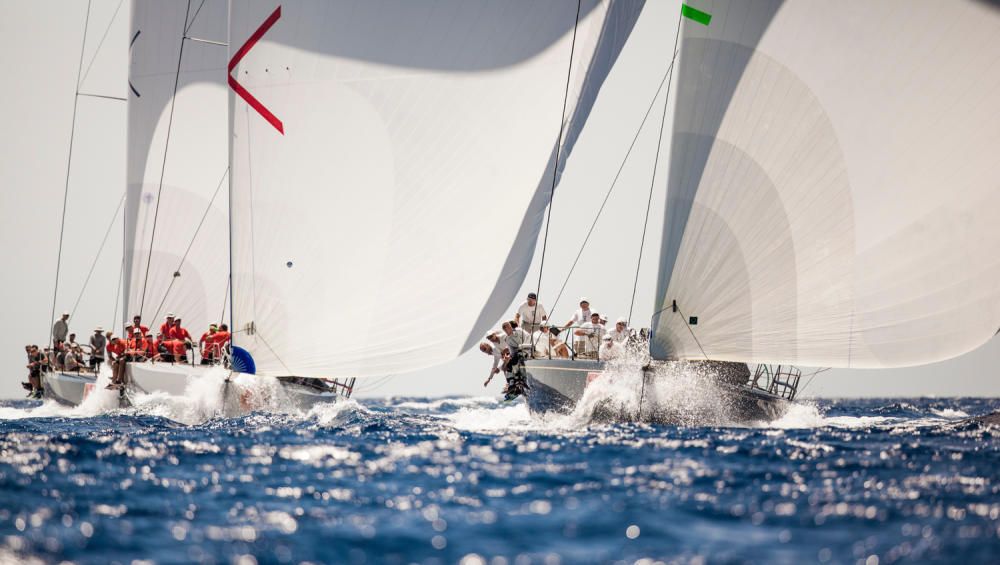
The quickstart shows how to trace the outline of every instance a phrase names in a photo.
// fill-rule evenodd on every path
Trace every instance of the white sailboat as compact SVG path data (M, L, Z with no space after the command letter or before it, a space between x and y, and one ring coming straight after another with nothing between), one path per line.
M253 374L258 383L279 383L301 402L312 402L309 383L395 374L443 363L468 350L505 310L525 277L551 192L601 86L642 8L641 2L572 1L518 5L460 1L387 6L364 1L339 3L211 1L186 3L134 2L132 18L126 233L126 319L137 313L154 328L167 310L180 314L191 329L229 317L233 331L233 372ZM205 370L192 365L129 364L130 393L159 390L177 393ZM229 185L228 203L218 196Z
M1000 321L1000 229L992 213L1000 208L997 150L1000 145L1000 9L988 2L881 2L874 4L700 0L682 6L676 72L671 81L674 99L666 209L650 348L653 362L643 370L642 387L664 380L690 378L678 365L703 361L820 367L881 368L913 366L948 359L977 348L998 333ZM599 362L531 360L525 363L532 389L528 402L536 413L571 408L607 367ZM707 414L704 419L771 419L784 409L794 374L764 379L762 386L745 370L735 384L724 378L717 394L727 399L729 414ZM671 420L681 400L645 396L627 413L615 412L614 417Z

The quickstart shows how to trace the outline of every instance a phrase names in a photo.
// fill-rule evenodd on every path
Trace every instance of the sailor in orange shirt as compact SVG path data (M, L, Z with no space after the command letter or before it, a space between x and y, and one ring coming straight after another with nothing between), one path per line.
M216 358L212 346L218 328L216 324L211 324L207 332L204 333L199 340L199 348L201 356L201 360L200 364L205 365L215 364Z
M221 324L217 332L212 336L211 349L215 360L221 359L227 345L230 340L231 335L226 324Z
M170 333L171 329L174 325L175 317L173 313L168 313L165 318L165 322L160 326L159 331L163 335L164 339L170 339Z
M186 349L192 347L192 339L190 333L186 329L182 327L182 318L176 317L170 330L168 335L174 342L172 348L175 359L175 362L186 363L187 359Z
M149 341L143 337L142 330L135 327L132 331L132 337L127 340L117 340L109 344L108 349L111 353L113 346L116 350L120 347L123 347L123 351L112 364L113 377L112 383L105 387L111 389L119 388L124 384L126 371L126 366L128 362L140 362L144 361L151 356L149 349ZM124 341L123 345L119 346L116 342L121 342Z
M144 337L148 334L148 327L141 325L141 316L137 314L133 318L133 324L126 327L126 337L131 336L135 329L139 329Z

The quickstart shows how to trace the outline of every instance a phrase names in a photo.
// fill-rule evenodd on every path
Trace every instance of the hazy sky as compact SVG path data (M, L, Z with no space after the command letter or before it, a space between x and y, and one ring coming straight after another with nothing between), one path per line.
M57 3L9 2L0 3L0 62L5 72L5 88L0 89L0 110L5 133L0 150L0 246L3 267L0 284L4 297L2 335L0 397L22 397L20 382L25 374L23 344L47 342L54 287L60 223L76 80L87 1ZM677 22L677 1L649 2L607 82L569 162L554 203L540 297L558 322L569 318L580 295L588 295L594 308L610 318L628 315L663 106L662 94L571 278L566 276L668 64ZM56 311L75 309L70 326L84 343L96 325L113 325L122 250L121 214L111 223L125 186L125 102L103 98L79 97ZM958 359L924 367L893 370L835 370L820 374L805 392L807 396L1000 396L1000 338L993 341ZM128 1L93 0L83 62L82 92L121 97L126 96ZM417 372L359 384L362 395L409 395L484 394L482 384L491 360L474 349L449 364ZM654 187L650 220L632 319L635 326L647 326L652 309L665 189L665 159L661 158ZM539 252L535 262L512 309L538 284ZM496 382L484 393L498 396L502 384ZM101 255L97 252L110 226L109 237ZM551 307L565 280L565 289L555 308ZM92 266L94 270L84 293L84 283Z

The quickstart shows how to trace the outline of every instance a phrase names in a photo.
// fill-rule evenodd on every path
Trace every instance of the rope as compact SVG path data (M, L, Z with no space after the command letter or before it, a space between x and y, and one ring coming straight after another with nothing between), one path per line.
M191 239L174 272L176 275L171 277L171 281L151 319L153 321L158 320L161 311L175 282L179 277L176 273L180 273L182 267L206 219L223 184L223 182L227 177L230 169L227 167L215 190Z
M85 281L71 312L71 318L75 316L76 311L88 285L103 250L120 211L121 211L125 198L125 194L123 193L115 212L109 224L98 251L87 275Z
M182 28L182 36L175 75L175 81L170 106L170 111L166 135L156 202L151 232L150 243L140 302L139 314L142 315L144 308L144 304L155 239L159 206L161 200L165 171L173 120L176 97L179 85L179 77L185 43L183 39L183 26ZM190 13L191 2L188 0L185 16L185 27Z
M654 95L626 153L594 219L568 273L552 306L553 311L558 303L580 259L612 192L616 186L623 169L631 154L638 140L640 134L649 116L674 64L672 63L665 72Z
M656 176L667 112L667 108L669 99L670 81L667 86L667 90L664 102L664 110L661 120L661 124L656 153L654 159L653 172L651 180L641 239L633 288L628 317L628 325L631 325L631 320L640 272L641 263L648 226L648 222ZM677 30L675 34L675 43L670 68L671 77L678 52L679 35L681 27L681 15L683 12L678 15Z
M582 0L578 0L576 15L572 39L564 93L564 97L560 119L560 125L555 157L553 174L547 213L539 271L538 282L536 287L539 291L544 270L544 265L547 246L547 240L551 219L554 195L559 169L559 162L562 149L566 120L565 116L572 73L573 62ZM538 304L537 300L533 313L533 320L537 321L537 312Z
M71 129L65 179L63 204L62 208L59 241L57 256L57 264L50 320L50 325L55 318L56 304L58 297L58 291L64 235L68 194L75 130L76 117L79 97L80 81L83 65L83 61L87 35L91 5L92 1L88 0L83 36L74 93L74 100L71 124ZM49 337L49 345L51 348L54 344L51 325L48 329Z

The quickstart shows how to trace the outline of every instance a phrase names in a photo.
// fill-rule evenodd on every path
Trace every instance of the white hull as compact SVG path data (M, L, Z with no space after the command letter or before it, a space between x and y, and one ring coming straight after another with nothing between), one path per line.
M230 415L248 413L257 410L271 410L282 411L291 410L306 411L317 405L335 403L339 396L336 392L319 390L301 384L282 382L276 378L232 373L229 378L220 378L220 368L207 366L159 363L129 363L127 367L128 384L119 397L121 406L129 406L137 395L164 394L171 396L197 396L216 393L221 394L225 413ZM57 372L44 376L46 397L65 405L78 406L98 387L96 375Z

